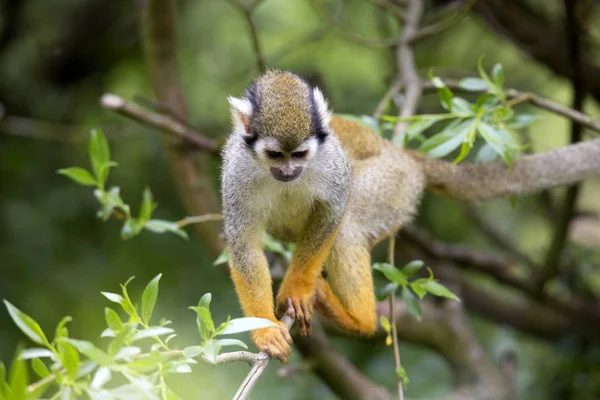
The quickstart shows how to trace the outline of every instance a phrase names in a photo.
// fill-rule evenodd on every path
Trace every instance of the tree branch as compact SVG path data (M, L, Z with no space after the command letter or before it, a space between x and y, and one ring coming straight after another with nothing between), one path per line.
M536 281L538 291L543 291L546 281L557 275L560 264L561 265L563 250L567 242L569 227L575 211L577 200L580 190L580 185L576 183L568 188L565 197L564 203L559 215L554 234L547 252L545 262ZM575 0L564 0L564 7L566 15L566 29L568 36L572 74L572 80L573 96L572 109L578 111L582 110L586 94L586 90L583 82L581 70L581 48L579 33L579 28L575 14L578 2ZM572 119L571 124L571 143L576 143L582 140L582 125Z
M421 28L410 38L410 42L413 43L435 36L456 25L466 16L478 0L467 0L456 13L453 14L448 18L431 25Z
M408 6L406 14L405 23L396 52L396 61L398 72L405 89L405 98L401 108L399 116L403 118L411 116L415 113L421 98L422 92L421 81L419 77L415 63L414 54L411 44L411 39L417 34L424 11L424 0L410 0ZM395 125L392 140L394 141L398 140L406 127L405 123L401 122Z
M107 93L102 96L100 102L103 107L142 123L158 128L167 134L171 135L189 145L193 146L198 149L207 151L213 154L218 154L219 150L219 146L213 141L201 135L197 131L168 115L146 110L134 103L128 101L116 95Z
M150 77L158 101L166 105L180 119L187 120L187 111L185 103L179 84L175 52L174 13L174 0L148 0L141 3L144 50ZM190 215L200 215L219 212L220 208L211 174L212 170L208 154L198 154L194 155L179 146L183 139L175 139L169 135L163 135L163 142L178 190ZM219 234L220 228L214 224L196 224L195 228L210 252L215 256L221 252L224 247L224 243Z
M377 385L359 371L342 355L335 350L329 343L322 325L314 319L311 324L312 328L312 332L311 337L304 337L298 336L294 337L295 346L302 355L313 366L312 371L322 379L336 395L343 399L386 400L391 400L391 395L386 389Z

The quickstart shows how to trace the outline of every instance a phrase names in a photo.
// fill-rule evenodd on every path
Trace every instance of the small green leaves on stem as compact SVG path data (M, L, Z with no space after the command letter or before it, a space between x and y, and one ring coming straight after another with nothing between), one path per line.
M483 156L477 159L487 161L499 156L510 166L521 150L513 135L512 130L521 128L531 123L536 118L523 114L517 115L512 107L522 102L516 99L509 101L503 90L505 81L504 72L501 64L495 64L490 75L484 70L481 58L478 63L479 78L464 78L459 83L459 87L465 90L483 92L473 103L455 95L439 77L434 76L430 71L429 77L438 92L442 107L448 113L440 114L419 115L403 118L383 116L382 120L397 122L412 122L401 136L402 145L406 146L410 141L415 140L421 143L419 149L433 158L442 158L458 150L454 163L464 160L473 148L477 138L481 137L485 143ZM447 119L445 127L438 133L426 138L423 134L432 126Z
M85 169L78 167L71 167L58 170L59 174L64 175L81 185L95 187L93 194L102 206L96 215L105 222L113 215L124 221L121 231L121 237L125 240L135 237L144 229L156 233L172 232L185 239L188 239L187 233L179 227L177 223L163 220L151 219L153 213L157 206L149 188L144 189L138 218L132 217L129 205L125 203L121 197L119 186L114 186L107 190L106 185L110 168L119 165L110 159L110 150L105 135L99 130L95 129L91 131L89 149L90 160L95 177Z
M382 301L393 293L400 287L402 291L402 298L406 305L409 312L420 321L422 317L419 301L428 293L438 296L460 301L458 297L434 279L432 271L428 269L430 275L426 278L413 279L423 267L424 263L420 260L414 260L400 269L390 264L384 263L377 263L373 265L374 269L382 273L390 282L382 289L377 291L377 300ZM381 320L382 326L385 322Z

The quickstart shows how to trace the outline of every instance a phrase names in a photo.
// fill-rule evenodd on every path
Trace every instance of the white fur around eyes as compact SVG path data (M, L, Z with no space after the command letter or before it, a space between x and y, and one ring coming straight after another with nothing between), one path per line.
M317 108L318 111L323 124L327 124L331 121L332 115L328 108L328 105L321 90L315 87L313 88L313 92Z

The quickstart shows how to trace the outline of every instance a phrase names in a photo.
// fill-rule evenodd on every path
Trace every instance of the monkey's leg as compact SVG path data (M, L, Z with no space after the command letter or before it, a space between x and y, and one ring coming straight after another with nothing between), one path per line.
M321 278L317 285L316 307L318 312L330 319L339 326L354 333L370 335L376 331L376 309L370 259L370 247L366 244L352 243L340 235L337 239L327 263L327 280Z
M282 315L286 310L290 298L300 329L300 334L305 336L310 334L310 324L314 307L314 299L317 282L336 236L342 212L335 213L326 205L317 203L309 220L298 242L290 264L279 290L277 297L277 305L278 315Z

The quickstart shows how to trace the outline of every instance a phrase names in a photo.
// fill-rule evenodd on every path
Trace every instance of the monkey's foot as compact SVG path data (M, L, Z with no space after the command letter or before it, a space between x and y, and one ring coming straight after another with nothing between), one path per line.
M251 332L252 338L259 350L267 353L273 358L280 360L283 364L287 364L291 353L291 347L292 339L287 326L283 322L275 321L279 325L276 327L271 327L255 330Z
M314 293L307 294L295 295L284 297L286 295L281 293L280 292L278 300L279 304L277 308L279 315L283 315L287 308L292 307L294 311L296 322L298 320L301 336L307 336L311 334L311 322L314 309Z

